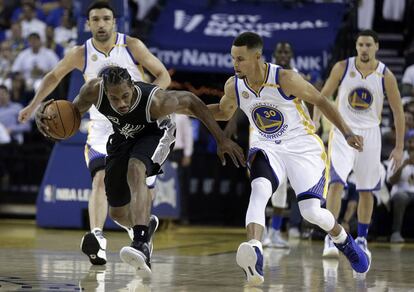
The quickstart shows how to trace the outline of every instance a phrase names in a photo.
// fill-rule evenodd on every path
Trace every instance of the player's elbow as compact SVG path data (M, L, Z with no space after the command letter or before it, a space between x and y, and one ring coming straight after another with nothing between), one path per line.
M179 102L177 98L178 97L172 96L168 96L170 97L161 98L163 99L159 100L158 106L161 108L167 109L171 109L173 112L178 106Z

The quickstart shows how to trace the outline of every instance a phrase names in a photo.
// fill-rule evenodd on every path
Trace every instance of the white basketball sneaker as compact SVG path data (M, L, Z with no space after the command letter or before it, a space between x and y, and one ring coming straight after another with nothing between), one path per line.
M325 238L324 242L323 257L330 258L338 258L339 256L339 252L337 248L334 244L332 240L329 235L326 235Z
M355 240L356 244L365 252L369 259L369 262L371 262L371 253L368 248L367 246L367 242L366 238L362 237L357 237Z
M106 254L106 249L107 241L103 234L101 229L95 228L90 232L85 234L81 241L81 245L80 246L83 253L87 255L90 261L94 265L105 265L107 261Z
M263 251L261 242L257 240L250 240L249 242L245 242L241 243L237 251L236 260L237 264L242 268L246 276L247 281L248 285L256 286L261 284L264 282L263 269Z

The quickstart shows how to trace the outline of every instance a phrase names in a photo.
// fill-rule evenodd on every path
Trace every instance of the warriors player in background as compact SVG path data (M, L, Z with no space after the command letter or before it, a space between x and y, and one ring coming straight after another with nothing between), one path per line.
M92 34L92 38L88 39L84 45L75 47L67 53L54 69L45 76L37 93L29 105L20 112L19 119L23 123L29 119L36 108L56 87L67 74L75 69L82 71L86 80L95 78L109 66L120 66L127 69L133 80L138 81L144 80L142 66L155 77L153 84L165 89L169 86L171 79L165 67L147 48L140 40L114 31L115 25L114 10L106 1L97 1L90 5L87 12L88 18L87 22ZM89 201L89 216L91 232L86 234L82 240L81 249L89 258L92 264L106 264L106 240L103 235L102 231L108 212L108 203L105 194L104 178L105 172L106 143L112 131L111 123L92 106L89 112L91 121L90 122L87 141L85 147L85 159L92 178L92 192ZM156 217L152 215L150 235L158 223ZM154 182L154 177L148 181L151 186Z
M192 93L184 91L165 91L154 85L143 82L133 82L126 68L114 67L107 68L103 74L103 78L92 79L83 86L73 103L83 115L92 105L111 122L114 130L107 143L108 154L105 169L105 186L111 218L125 226L133 229L133 237L131 245L122 248L120 252L121 259L126 263L134 267L141 276L151 275L151 257L152 249L150 244L148 223L150 215L152 198L146 184L146 178L160 173L161 166L165 161L175 141L175 123L168 115L175 113L191 115L201 120L211 133L217 142L217 153L224 166L226 161L224 155L228 154L236 166L245 165L242 149L230 139L226 137L204 103ZM41 132L45 133L44 115L40 106L36 114L36 122Z
M259 35L251 32L241 33L234 41L231 52L235 72L235 76L228 79L225 85L224 94L219 104L208 105L216 120L229 120L239 106L249 118L256 140L250 147L248 160L250 169L251 189L250 200L246 216L247 242L240 243L235 260L245 273L249 284L255 285L263 283L263 253L261 239L265 224L265 208L268 201L280 183L288 178L296 194L301 214L308 221L319 226L331 236L337 246L349 260L353 269L360 273L367 272L369 268L368 256L357 246L354 240L336 221L331 212L321 208L321 201L326 191L326 179L329 171L326 167L327 159L323 143L315 133L313 124L301 100L317 105L322 111L341 131L349 145L361 152L363 145L362 138L354 134L331 103L297 73L292 70L285 70L276 65L263 62L262 56L263 42Z
M336 127L330 132L329 147L329 153L331 165L331 176L327 202L327 208L338 218L341 206L341 197L349 174L353 169L356 179L356 189L359 193L359 199L357 212L358 218L358 236L356 240L357 244L371 257L366 240L373 209L373 197L372 192L380 189L381 171L380 157L381 153L381 138L380 123L384 97L387 96L393 114L396 131L395 147L389 156L394 169L398 169L402 162L404 143L404 114L396 79L391 71L381 62L376 59L376 53L379 47L377 34L371 30L359 32L356 42L357 56L339 62L335 64L322 90L322 96L331 97L338 88L337 101L338 111L354 132L364 138L364 150L359 152L352 149ZM338 251L332 242L331 238L326 236L323 256L330 257L338 257ZM319 125L320 111L315 111L314 121Z

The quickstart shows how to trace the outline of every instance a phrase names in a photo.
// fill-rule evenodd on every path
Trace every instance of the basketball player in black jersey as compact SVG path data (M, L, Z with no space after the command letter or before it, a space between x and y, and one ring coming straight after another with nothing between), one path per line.
M165 91L154 85L142 82L133 82L127 70L119 67L111 67L103 73L103 78L91 79L81 89L79 94L73 102L83 116L93 104L112 124L114 132L109 138L107 145L108 154L105 169L105 188L109 206L109 212L112 219L127 227L132 227L134 232L134 238L131 246L123 247L120 252L121 259L138 270L142 270L147 274L151 273L150 257L151 251L148 242L148 227L151 205L151 199L145 181L146 177L158 174L161 166L167 157L175 139L175 122L168 116L174 112L194 116L203 122L217 141L217 153L224 166L225 162L224 154L228 154L236 166L245 165L242 149L235 143L225 137L223 132L213 118L206 105L192 93L184 91ZM36 111L36 121L40 131L44 133L46 129L43 120L49 118L43 114L43 106Z

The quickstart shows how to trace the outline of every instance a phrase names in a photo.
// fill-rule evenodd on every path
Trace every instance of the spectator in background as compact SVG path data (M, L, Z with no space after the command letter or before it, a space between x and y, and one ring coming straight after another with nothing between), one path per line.
M45 21L46 19L46 17L42 9L38 7L36 7L36 0L21 0L21 2L19 6L15 8L12 14L11 19L12 23L20 21L23 13L23 6L27 4L31 6L32 6L35 11L35 17L39 19L40 20Z
M53 27L52 26L48 26L46 29L46 38L45 47L55 52L59 59L62 59L64 55L64 47L59 44L55 42L55 32Z
M402 80L402 86L401 95L404 97L409 96L413 97L414 95L414 64L412 65L411 65L405 69L404 74Z
M25 38L23 37L21 24L18 22L12 24L10 29L6 34L6 40L10 41L11 43L12 52L14 56L14 58L24 49L25 49L27 44Z
M151 10L157 4L158 0L133 0L133 2L135 2L138 8L137 10L136 19L140 21L144 20L147 15Z
M60 0L59 3L58 7L50 11L47 17L46 21L47 25L52 26L55 28L61 25L62 18L65 13L69 12L70 15L74 15L76 19L78 16L76 12L75 14L75 11L72 0Z
M5 30L10 28L10 23L12 11L10 7L6 5L4 0L0 0L0 30Z
M55 28L55 32L54 34L55 38L55 42L59 44L64 47L65 51L75 46L76 45L77 37L77 29L75 23L72 18L69 10L65 10L61 18L60 24L59 26Z
M27 105L27 103L31 100L33 96L33 92L26 89L26 83L24 78L22 74L18 72L16 72L11 74L11 100L15 102L17 102L23 105Z
M53 69L57 64L59 60L57 55L51 50L42 46L41 39L37 33L33 33L28 36L29 47L21 52L17 57L13 65L12 70L14 72L20 72L24 76L27 86L31 89L36 90L40 84L41 79L45 74Z
M189 190L189 180L190 178L189 167L191 164L191 159L193 152L193 145L194 141L193 136L193 131L191 119L187 116L179 114L176 114L176 140L173 151L170 156L170 160L177 163L178 180L179 180L181 199L181 221L184 223L188 223L188 206L189 196L188 198Z
M406 142L403 160L404 158L403 164L392 173L390 168L392 163L389 164L387 181L394 186L391 189L393 217L392 234L390 240L393 243L401 243L405 241L401 234L402 225L405 212L407 206L414 201L414 130L409 130L406 134L405 138Z
M20 22L21 22L23 37L27 39L29 35L33 33L37 33L40 37L43 43L44 42L46 38L45 33L46 35L46 23L36 17L36 12L34 4L27 3L22 5L22 13L20 17Z
M9 74L10 74L14 58L13 53L12 55L11 42L9 41L5 41L0 44L0 84L5 84L7 79L9 78Z
M23 133L30 130L30 123L22 124L18 122L18 112L24 107L20 104L15 102L10 101L10 94L8 90L4 85L0 85L0 123L7 131L10 136L11 140L16 142L19 144L23 144Z
M382 141L381 156L381 160L387 160L391 152L395 145L395 134L396 136L395 128L393 125L389 131L382 134ZM405 133L406 133L412 129L414 129L414 111L408 111L405 107L404 111L405 119Z
M374 17L375 7L375 0L359 0L358 3L358 17L357 21L358 25L358 29L361 30L372 29Z

